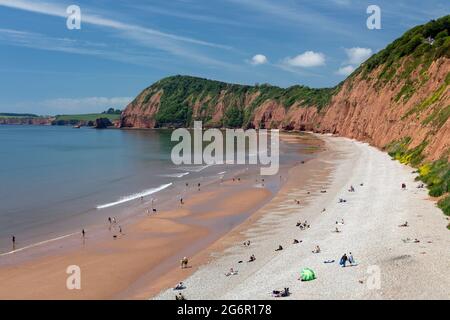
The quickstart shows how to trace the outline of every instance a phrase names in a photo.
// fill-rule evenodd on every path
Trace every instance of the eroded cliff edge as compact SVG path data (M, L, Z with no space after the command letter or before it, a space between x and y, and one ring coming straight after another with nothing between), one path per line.
M427 161L450 156L450 124L448 120L450 113L449 73L450 69L450 15L437 20L410 30L383 50L371 57L343 82L334 88L314 89L303 86L295 86L285 89L266 84L251 86L231 84L187 76L176 76L163 79L144 90L124 110L121 120L121 127L148 128L190 126L194 120L202 120L205 126L218 127L275 128L290 130L303 130L332 133L368 142L383 149L392 142L407 139L408 149L420 146Z

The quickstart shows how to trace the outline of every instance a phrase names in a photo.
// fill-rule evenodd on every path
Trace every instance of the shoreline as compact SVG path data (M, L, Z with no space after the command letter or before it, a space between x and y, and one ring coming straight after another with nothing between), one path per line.
M419 189L412 169L393 160L385 153L364 143L344 138L319 135L325 142L327 151L305 165L316 165L324 175L315 177L311 183L286 185L271 202L254 214L255 219L246 228L244 222L233 237L232 232L223 238L223 246L210 251L210 259L195 272L183 278L186 288L180 292L188 299L258 299L276 299L271 296L272 291L289 287L291 294L287 299L448 299L450 295L450 280L447 275L450 265L450 234L445 226L449 223L427 194L427 189ZM338 263L343 253L350 253L355 257L356 263L354 267L341 268ZM298 281L301 268L312 268L316 274L316 280L309 282ZM173 299L178 291L167 289L152 297L156 299ZM307 220L312 228L300 231L295 225L299 221ZM224 276L230 268L238 271L238 275ZM255 254L256 260L250 264L246 262L250 254ZM251 247L242 246L242 239L251 240ZM317 254L312 253L316 245L320 246L321 252ZM293 200L302 197L300 209ZM274 252L280 243L284 249L280 252ZM407 183L407 190L401 190L401 183ZM351 184L357 192L347 192ZM298 244L292 244L293 239L303 240ZM346 224L335 224L343 218ZM339 198L345 198L347 202L339 203ZM408 227L399 227L408 220ZM337 225L340 233L333 232ZM296 180L293 172L289 177ZM319 192L325 187L327 192ZM307 194L305 187L312 193Z
M158 207L158 214L147 217L142 213L123 224L124 230L123 235L113 230L117 237L114 241L111 232L103 230L100 235L95 235L88 229L86 239L74 236L63 243L59 241L13 254L7 260L3 259L0 269L0 280L2 284L0 291L0 299L126 299L134 297L144 298L148 295L146 291L148 283L153 283L169 270L178 266L180 256L191 255L203 250L244 220L273 197L269 184L279 184L278 176L267 182L265 189L255 185L254 178L250 172L240 173L241 181L232 183L230 177L223 183L202 184L202 192L191 192L185 199L186 204L182 206L172 205ZM65 285L68 276L65 271L69 265L79 265L82 271L82 290L66 290ZM35 288L31 291L27 289L31 284ZM301 145L295 145L300 153ZM243 202L249 203L242 207Z

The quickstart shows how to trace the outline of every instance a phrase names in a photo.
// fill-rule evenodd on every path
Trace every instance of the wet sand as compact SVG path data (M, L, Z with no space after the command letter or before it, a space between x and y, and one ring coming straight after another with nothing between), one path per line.
M63 241L58 241L5 256L0 258L0 299L145 299L172 285L174 281L190 274L209 258L207 247L217 246L218 239L241 223L269 201L274 195L273 190L257 181L258 177L244 173L240 176L240 181L231 179L209 186L203 186L200 192L195 191L186 196L182 206L176 198L172 205L148 216L144 213L126 223L121 221L109 231L107 222L100 231L88 229L84 240L80 234ZM81 268L81 290L68 290L65 284L69 275L66 271L71 264ZM190 268L179 270L179 259L185 255L191 258ZM286 176L278 181L278 175L266 184L281 184L285 182ZM124 231L122 235L118 230L119 223ZM291 138L293 143L298 143L298 138Z

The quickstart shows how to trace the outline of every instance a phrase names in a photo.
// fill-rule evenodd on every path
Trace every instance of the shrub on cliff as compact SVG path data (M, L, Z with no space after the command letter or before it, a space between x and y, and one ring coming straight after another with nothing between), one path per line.
M224 127L231 128L238 128L242 127L244 116L242 110L236 106L234 106L229 108L225 111L224 118L224 124L223 122Z
M438 202L438 206L445 214L450 216L450 196L447 196L447 197L443 199Z

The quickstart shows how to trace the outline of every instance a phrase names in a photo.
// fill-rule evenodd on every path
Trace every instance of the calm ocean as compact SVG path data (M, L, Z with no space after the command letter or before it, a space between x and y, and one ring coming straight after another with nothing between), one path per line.
M86 225L98 223L108 216L120 216L143 196L147 198L154 197L182 185L189 181L204 181L198 179L218 179L223 172L231 173L230 166L175 166L170 159L171 148L175 143L170 141L171 130L96 130L88 128L75 129L62 126L0 126L0 253L10 250L12 234L16 236L22 246L81 230ZM298 152L293 152L292 159L298 160ZM239 170L238 166L233 166L233 170Z

